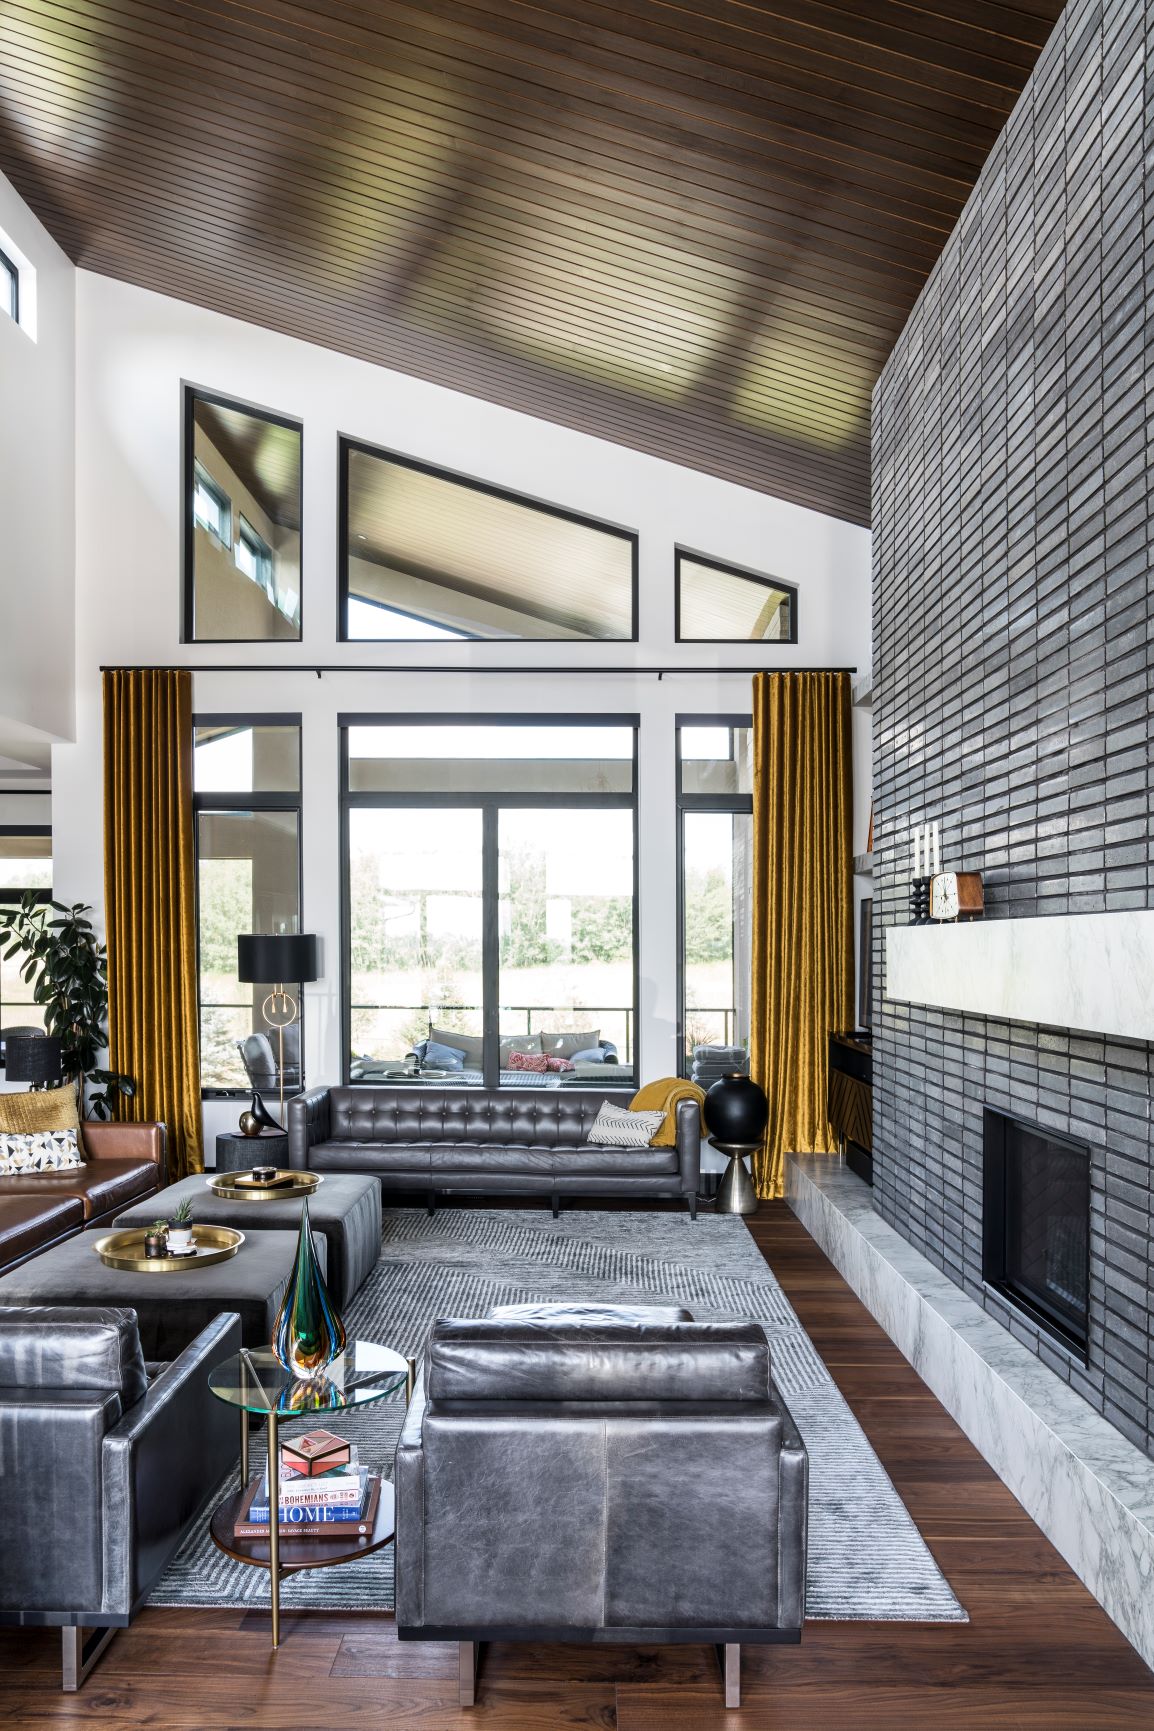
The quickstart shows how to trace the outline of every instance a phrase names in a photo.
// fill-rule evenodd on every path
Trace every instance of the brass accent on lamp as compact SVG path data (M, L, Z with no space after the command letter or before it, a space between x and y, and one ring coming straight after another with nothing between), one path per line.
M284 1030L299 1020L300 1006L297 998L287 989L285 982L311 983L319 977L317 961L317 940L314 934L239 934L238 939L238 979L243 983L276 982L261 1006L266 1025L278 1033L279 1128L284 1128Z

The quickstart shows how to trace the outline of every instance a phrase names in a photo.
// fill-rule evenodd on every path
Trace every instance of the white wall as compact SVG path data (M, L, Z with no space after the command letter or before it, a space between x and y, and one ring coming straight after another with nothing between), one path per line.
M73 438L75 269L8 182L0 174L0 233L21 269L21 297L27 309L20 326L0 312L0 752L0 757L46 768L50 739L73 736L74 580L74 443Z
M298 711L303 715L303 925L322 936L324 979L306 990L306 1038L311 1081L339 1076L339 881L336 715L341 711L627 712L640 714L641 1064L645 1078L677 1067L673 715L748 710L750 675L730 668L870 665L869 538L866 531L641 454L130 286L80 271L77 281L77 399L78 743L52 754L58 891L66 897L101 902L101 664L186 664L196 669L193 704L199 712ZM337 644L337 433L344 433L636 530L640 536L640 642L636 644ZM180 645L180 418L182 380L297 418L304 424L303 640L300 644ZM799 588L800 641L796 646L716 647L673 643L673 548L677 543L785 578ZM645 665L716 668L708 673L586 675L578 670L589 663L629 670ZM314 674L316 662L352 667L388 663L420 672ZM497 678L471 670L495 664L558 670ZM207 1111L207 1128L236 1122L231 1103ZM269 672L210 671L240 661Z

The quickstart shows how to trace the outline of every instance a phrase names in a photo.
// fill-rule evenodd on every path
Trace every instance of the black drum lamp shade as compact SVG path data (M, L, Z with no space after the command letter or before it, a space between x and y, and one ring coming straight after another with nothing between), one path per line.
M276 935L238 934L238 980L247 983L294 982L312 982L319 978L317 958L317 940L315 934L282 934Z
M5 1070L8 1081L19 1081L43 1085L56 1085L62 1080L62 1040L57 1037L42 1035L13 1035L5 1041Z

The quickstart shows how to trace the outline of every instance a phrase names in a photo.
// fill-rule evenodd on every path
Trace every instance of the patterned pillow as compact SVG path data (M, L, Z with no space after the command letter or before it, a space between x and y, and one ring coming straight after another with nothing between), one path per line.
M634 1112L605 1101L587 1135L587 1142L592 1144L631 1148L648 1146L664 1121L665 1115L663 1111L642 1111Z
M565 1057L547 1056L545 1060L547 1070L552 1073L574 1072L575 1064Z
M517 1051L510 1051L507 1056L505 1067L512 1071L526 1071L545 1074L550 1067L549 1061L544 1055Z
M76 1130L66 1129L23 1133L15 1132L0 1132L0 1175L29 1175L82 1167L84 1163L79 1151Z

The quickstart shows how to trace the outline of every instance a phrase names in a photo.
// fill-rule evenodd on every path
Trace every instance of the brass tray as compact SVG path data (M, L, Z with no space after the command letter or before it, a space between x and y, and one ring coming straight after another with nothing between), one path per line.
M246 1237L235 1228L194 1223L193 1230L196 1255L146 1258L144 1240L149 1229L141 1227L120 1230L97 1239L93 1247L104 1263L113 1268L141 1273L169 1273L184 1269L193 1269L224 1261L234 1256Z
M258 1201L291 1200L311 1195L323 1180L323 1175L301 1170L277 1169L277 1177L289 1176L293 1181L291 1185L263 1186L249 1183L239 1184L235 1180L243 1174L229 1173L217 1177L211 1175L205 1180L212 1195L229 1200Z

